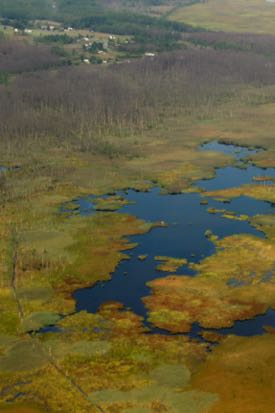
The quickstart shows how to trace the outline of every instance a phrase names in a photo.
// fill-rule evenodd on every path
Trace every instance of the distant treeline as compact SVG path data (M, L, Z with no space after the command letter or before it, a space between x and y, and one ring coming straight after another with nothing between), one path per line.
M119 2L117 0L113 2L108 0L102 2L87 0L72 1L66 0L59 0L54 3L44 0L15 1L11 4L5 0L0 0L0 17L2 14L2 24L9 25L23 30L24 28L31 27L31 19L40 18L50 18L71 26L77 29L89 29L94 31L122 35L128 35L133 36L133 42L136 45L129 44L120 50L123 52L132 54L144 52L150 50L159 51L170 50L178 47L182 33L193 32L198 30L189 25L147 15L125 10L119 11L110 7L111 4ZM64 37L65 41L69 39ZM54 4L55 8L51 8Z
M209 47L213 48L217 50L229 50L244 51L256 53L265 55L270 57L275 56L275 37L271 35L261 35L250 33L237 33L215 32L198 32L196 33L186 34L185 37L186 39L196 45L204 47Z
M41 36L37 39L38 42L47 44L58 43L62 44L63 45L70 44L74 43L75 39L71 36L70 36L65 33L66 34L53 34Z
M117 34L136 35L140 35L146 29L158 29L175 32L195 31L190 25L171 21L161 18L154 17L144 14L140 14L127 9L127 6L138 3L147 4L161 4L167 2L162 0L141 0L137 1L127 0L60 0L53 1L47 0L0 0L0 16L4 22L12 24L12 19L16 24L20 24L26 25L28 20L41 19L52 19L66 24L70 24L77 28L91 28L96 31L107 32L112 32ZM120 4L119 8L113 7Z
M13 19L17 19L21 18L26 19L55 19L63 21L71 20L75 18L79 18L96 13L111 10L127 10L145 12L149 6L157 6L163 4L168 4L172 5L177 3L177 0L54 0L0 0L0 16Z
M0 0L0 16L4 18L15 19L30 19L43 18L50 18L52 15L52 2L48 0Z
M170 50L177 47L182 33L198 31L189 25L161 19L157 19L149 16L129 13L114 12L110 13L99 14L84 18L74 21L74 27L80 29L87 28L99 32L104 32L122 35L129 35L133 36L135 46L129 44L121 49L127 52L136 51L144 51L152 49L156 51Z
M44 71L17 75L8 86L0 85L0 140L10 146L15 145L19 148L30 141L43 143L46 139L51 139L58 145L72 145L78 149L105 153L109 156L113 156L113 149L105 146L101 138L110 135L140 132L147 128L158 125L160 121L171 115L179 114L207 116L220 101L230 97L241 85L275 85L275 62L262 56L244 52L225 51L201 48L191 48L161 55L153 59L149 58L102 68L92 66L64 67L54 71Z
M172 32L190 32L197 31L192 26L182 23L175 22L159 18L155 18L150 16L136 14L124 12L108 12L100 14L96 14L73 21L76 28L91 28L96 31L111 32L118 34L135 35L141 35L144 29L160 29Z

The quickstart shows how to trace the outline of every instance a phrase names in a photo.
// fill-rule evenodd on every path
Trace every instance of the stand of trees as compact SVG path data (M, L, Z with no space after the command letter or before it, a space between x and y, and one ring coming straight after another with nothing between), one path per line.
M51 0L0 0L0 16L12 19L20 19L20 18L33 20L34 19L51 19L53 18L61 21L73 19L77 17L79 18L105 11L126 10L136 12L146 13L150 8L152 6L157 6L165 4L172 5L172 6L177 4L178 0L55 0L54 2ZM191 0L184 0L187 4L193 1Z
M186 32L193 32L198 30L189 25L154 17L139 14L123 12L106 12L104 13L100 13L74 20L74 26L77 28L91 28L96 31L108 32L112 32L116 34L135 35L142 35L144 29L160 29L168 31L181 33Z
M232 93L241 85L275 85L275 62L257 54L243 52L227 51L199 48L191 48L161 55L152 59L146 58L129 63L114 65L103 69L93 66L65 67L52 71L39 71L32 73L21 73L8 86L4 84L0 85L0 140L20 147L30 140L41 141L51 138L59 145L74 145L79 149L101 151L103 147L99 141L102 136L141 131L145 128L157 124L163 117L178 113L190 114L201 113L203 117L222 99Z
M209 47L213 48L217 50L228 50L245 51L254 53L261 54L268 56L275 56L275 37L271 35L259 35L251 33L244 34L240 33L212 32L198 32L196 33L186 34L185 37L188 41L198 46L205 47Z
M23 41L18 41L2 39L0 37L0 74L2 73L10 74L36 70L46 69L51 67L60 65L62 60L52 51L51 47L40 45L33 46Z
M131 43L121 46L121 51L128 53L142 53L149 50L158 51L170 50L179 47L179 42L182 37L182 33L197 31L201 29L196 29L186 24L174 22L163 19L150 17L145 15L123 12L105 12L82 18L73 22L74 27L78 29L88 28L93 31L111 33L119 35L129 35L133 37L133 41Z

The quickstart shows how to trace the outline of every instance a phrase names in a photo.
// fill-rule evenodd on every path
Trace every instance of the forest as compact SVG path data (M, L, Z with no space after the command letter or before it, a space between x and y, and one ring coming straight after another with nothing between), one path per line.
M72 0L58 0L54 1L48 0L15 0L11 2L7 0L1 0L0 5L0 10L1 16L13 19L49 19L68 22L80 18L100 13L111 12L128 12L148 14L154 14L154 8L158 8L162 6L166 6L164 10L165 11L177 6L179 1L175 0L170 0L168 9L166 0L86 0L70 1ZM185 4L195 3L197 0L184 0L181 4ZM162 14L161 9L156 14Z
M1 40L0 45L0 53L6 57L1 60L0 67L4 81L1 87L1 118L0 127L2 144L7 140L10 145L24 145L25 140L43 140L49 136L61 145L69 143L77 147L83 145L93 149L98 144L97 140L99 136L129 133L138 133L149 127L153 127L167 118L172 114L198 114L203 117L212 112L221 99L233 99L238 92L239 85L252 85L258 88L274 84L275 79L274 62L271 58L274 46L269 36L257 37L206 33L187 37L189 41L204 47L193 48L189 46L173 53L165 53L154 59L144 59L104 68L72 67L62 64L62 60L52 52L50 46L29 45L21 41ZM59 70L53 71L46 70L54 67ZM4 75L10 76L9 82Z

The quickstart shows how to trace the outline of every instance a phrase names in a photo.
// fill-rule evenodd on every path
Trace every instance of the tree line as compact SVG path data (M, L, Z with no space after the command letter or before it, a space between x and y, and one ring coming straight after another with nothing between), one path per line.
M262 34L262 35L250 33L238 33L216 32L207 32L201 32L185 34L184 38L191 42L197 46L206 47L210 47L219 50L230 50L243 51L255 53L260 54L271 57L275 55L275 37L271 35Z
M60 65L62 62L58 56L53 51L51 47L40 45L32 45L24 41L16 40L8 40L4 38L0 39L0 73L12 74L27 71L46 69L51 67Z
M0 84L0 142L20 148L28 142L33 141L42 143L50 138L55 145L70 145L80 150L104 152L106 149L101 138L110 135L141 132L146 128L156 126L164 117L180 113L187 115L200 114L205 117L221 100L229 96L242 85L251 85L258 86L275 84L275 62L261 55L230 50L225 51L201 48L190 48L162 54L154 58L147 58L102 68L92 66L62 67L57 70L47 70L18 74L8 85Z

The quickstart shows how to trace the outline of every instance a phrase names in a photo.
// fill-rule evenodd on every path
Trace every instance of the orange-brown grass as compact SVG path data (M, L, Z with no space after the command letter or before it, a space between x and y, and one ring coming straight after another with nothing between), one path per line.
M80 413L97 411L94 407L96 392L105 392L104 405L108 405L106 412L116 411L117 402L109 397L114 390L121 394L121 410L129 401L133 407L140 407L140 403L157 405L159 398L158 386L168 394L162 401L168 410L173 398L170 394L175 395L180 388L186 386L191 376L206 357L206 344L191 342L185 337L178 337L144 334L140 318L117 303L109 303L102 306L98 314L89 314L82 312L69 316L59 322L60 332L43 334L39 341L35 338L24 341L10 342L6 349L4 358L1 358L0 373L0 393L5 389L3 402L13 397L18 392L22 392L21 401L28 402L34 395L41 405L46 407L47 411ZM201 393L195 390L192 394L186 393L178 402L178 409L184 406L186 401L191 402L195 396L201 397ZM16 356L19 350L26 359L16 364ZM141 393L147 398L143 401L140 397ZM183 374L183 380L179 379L178 374ZM214 398L206 394L208 400ZM80 388L85 393L79 393Z
M161 256L156 256L155 259L157 261L161 261L161 263L156 267L158 271L172 272L170 273L176 272L178 268L188 263L186 259L169 257Z
M253 161L258 165L264 167L275 167L274 154L275 148L274 139L275 117L274 118L275 103L266 103L272 99L274 92L272 87L268 88L259 90L258 94L253 90L245 92L244 102L240 101L238 105L232 105L232 102L228 103L221 107L220 112L216 112L216 117L200 123L196 123L189 127L188 131L192 140L201 137L208 141L215 139L230 143L251 146L260 146L269 149L253 156Z
M274 274L275 264L275 246L268 241L245 235L238 235L228 237L220 241L216 241L218 249L217 253L207 258L200 263L193 266L198 272L197 277L179 276L172 276L151 281L148 285L152 288L152 295L143 299L149 310L149 320L158 327L174 332L189 332L193 322L199 322L201 326L208 328L214 328L229 327L233 325L235 320L244 320L265 312L271 306L275 306L275 289L272 281L274 277L266 279L266 275Z
M31 249L26 249L29 244L24 244L24 249L19 249L17 275L17 289L26 316L38 311L54 311L58 313L68 312L74 310L74 301L71 297L71 293L77 288L92 285L97 281L109 279L111 274L115 269L120 260L128 257L122 252L135 246L127 241L126 236L144 233L150 229L151 225L127 215L108 213L99 213L90 219L84 220L77 218L78 222L74 229L68 227L71 240L69 245L65 246L63 253L59 259L49 255L48 262L38 250L36 262L30 259L33 255ZM63 228L66 237L66 224ZM38 247L40 243L33 242ZM68 224L72 224L70 218Z
M275 202L275 185L269 184L263 183L265 184L251 184L245 185L238 187L214 191L209 191L205 193L206 196L218 198L226 198L228 199L238 197L242 195L249 196L249 197L271 202Z
M273 243L275 240L275 224L274 215L257 215L251 219L251 223L259 230L264 232L267 236Z
M219 395L219 401L208 411L211 413L242 413L246 412L253 413L261 413L259 412L272 413L274 410L274 394L275 382L274 369L275 357L274 336L267 334L248 338L230 336L222 342L208 358L206 362L201 368L194 378L192 383L195 387L205 391L213 392Z

